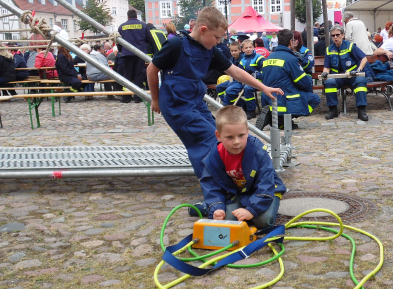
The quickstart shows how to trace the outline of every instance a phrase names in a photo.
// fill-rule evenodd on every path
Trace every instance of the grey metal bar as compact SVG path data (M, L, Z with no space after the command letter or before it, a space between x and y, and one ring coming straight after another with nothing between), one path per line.
M262 131L257 128L252 124L249 121L248 123L249 127L250 131L251 131L269 143L271 143L271 137ZM209 104L213 106L218 109L222 107L223 107L223 105L214 100L214 99L207 95L205 95L204 100Z
M129 89L145 100L151 103L151 96L143 90L125 78L121 76L108 67L103 65L92 58L86 53L73 44L61 37L55 34L54 38L56 42L57 42L67 49L73 52L81 58L98 69L100 70L125 87ZM1 5L16 15L20 17L22 14L22 10L11 4L6 2Z
M80 18L87 22L97 29L97 30L101 30L102 32L108 36L112 33L106 29L106 28L84 13L64 0L59 0L57 2L76 15ZM135 54L135 55L149 63L150 63L152 59L147 55L119 36L117 39L116 37L116 42L117 42L125 48Z
M14 170L0 171L0 179L20 179L43 178L52 178L54 179L71 178L105 177L147 177L170 176L194 176L195 174L192 167L178 168L171 168L166 167L162 168L147 168L143 169L139 168L133 169L95 169L91 168L79 170L63 170L65 171L57 170L39 170L35 169L27 170Z
M275 170L281 170L282 166L281 167L280 156L280 132L278 128L278 120L277 103L277 99L276 99L272 101L272 126L273 126L270 131L271 143L271 156L273 164L273 166Z

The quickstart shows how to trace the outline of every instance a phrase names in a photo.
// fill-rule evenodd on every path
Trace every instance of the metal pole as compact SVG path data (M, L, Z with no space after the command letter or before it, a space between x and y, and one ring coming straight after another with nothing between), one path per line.
M307 32L307 44L308 48L312 53L312 55L314 55L314 51L313 26L313 11L312 0L306 0L306 14Z
M143 90L125 78L121 76L110 68L101 64L91 57L86 53L73 44L61 37L57 35L54 36L55 41L60 44L68 50L73 52L81 58L93 66L106 74L123 86L129 89L145 100L151 103L151 96ZM11 4L5 2L1 4L10 11L16 15L21 16L22 10Z
M109 31L103 26L87 15L82 12L78 9L70 4L65 0L59 0L57 2L76 15L83 20L87 22L96 28L96 29L101 31L108 36L112 33ZM120 37L118 37L117 39L116 37L116 42L123 46L125 48L130 51L137 56L142 59L149 63L151 62L151 57L150 57Z
M273 166L275 170L280 170L281 168L280 155L280 132L278 128L278 120L277 103L277 99L272 101L272 126L273 126L270 131L271 141L271 156L273 164Z
M330 45L330 35L328 19L327 4L327 0L322 0L323 11L324 25L324 30L326 45L326 47L329 47Z
M291 30L294 31L296 30L295 27L295 0L290 0L291 17Z

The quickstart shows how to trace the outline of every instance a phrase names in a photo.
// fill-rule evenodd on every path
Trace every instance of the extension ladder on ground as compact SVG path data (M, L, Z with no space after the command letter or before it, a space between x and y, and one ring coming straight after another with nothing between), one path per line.
M0 178L24 179L29 178L77 178L100 177L126 177L133 176L137 177L168 176L193 176L194 172L188 158L186 149L180 145L173 146L123 146L73 147L0 147ZM281 168L287 164L291 154L291 147L286 145L281 145L280 165ZM270 144L267 150L270 155Z

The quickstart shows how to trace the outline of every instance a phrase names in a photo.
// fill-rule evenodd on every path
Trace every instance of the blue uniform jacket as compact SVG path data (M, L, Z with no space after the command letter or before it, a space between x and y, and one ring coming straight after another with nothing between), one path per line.
M224 164L220 156L216 144L209 153L203 160L204 168L200 182L205 201L208 207L209 213L208 217L213 218L214 211L219 210L226 210L226 205L234 202L235 196L239 196L242 205L251 213L256 217L266 211L270 206L273 200L275 192L280 192L285 193L286 187L278 176L273 168L272 162L261 141L253 136L249 136L247 142L242 162L242 167L243 173L246 179L246 187L240 192L234 182L226 173Z
M247 55L245 53L240 62L239 67L243 69L249 73L249 74L256 73L256 75L258 79L262 79L261 75L261 71L263 66L263 61L266 59L261 55L257 54L254 49L253 54Z
M312 68L314 65L315 61L311 51L307 48L303 46L302 46L300 50L300 55L301 53L302 59L301 64L303 68L307 74L312 75Z
M64 82L63 80L64 78L62 77L70 77L77 78L77 71L76 71L72 60L70 60L65 56L61 53L58 53L55 65L58 73L59 79Z
M306 73L292 50L282 45L278 45L274 53L273 53L264 61L263 65L262 82L267 86L274 87L278 87L282 89L285 95L277 95L278 114L308 115L309 113L307 92L312 92L312 78L308 75ZM264 94L261 95L266 103L271 103L271 99Z
M118 32L119 32L123 39L132 44L132 45L146 54L147 52L147 45L153 46L154 45L152 36L149 29L144 22L142 22L135 18L131 18L126 22L119 26ZM121 45L117 44L118 50L122 53L122 57L129 56L135 56L132 52L122 47Z
M356 71L358 68L358 66L363 58L367 55L362 51L353 43L344 39L339 49L335 43L331 44L326 50L325 58L324 67L330 68L330 73L334 74L339 73L343 73L347 71ZM368 62L363 70L366 74L366 77L374 78L374 74Z
M21 54L16 53L15 55L14 53L14 60L15 68L27 68L26 62ZM16 72L16 80L18 81L23 80L28 78L29 74L30 73L26 70L19 70L17 71Z

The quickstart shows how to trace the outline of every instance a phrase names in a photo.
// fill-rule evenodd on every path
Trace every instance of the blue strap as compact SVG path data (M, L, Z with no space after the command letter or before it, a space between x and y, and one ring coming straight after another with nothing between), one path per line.
M201 276L206 274L218 268L226 265L231 264L248 257L254 252L260 249L268 244L265 240L278 235L283 235L285 232L285 226L283 225L266 228L262 231L258 232L258 235L264 233L268 234L262 239L259 239L247 245L244 249L232 254L221 260L213 267L210 269L203 269L195 267L184 262L173 256L173 252L174 252L182 248L192 240L192 233L176 245L171 246L167 247L162 259L176 269L187 274L195 276ZM283 237L271 242L282 243Z

